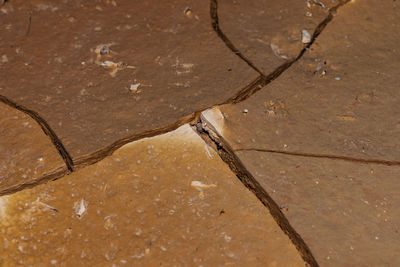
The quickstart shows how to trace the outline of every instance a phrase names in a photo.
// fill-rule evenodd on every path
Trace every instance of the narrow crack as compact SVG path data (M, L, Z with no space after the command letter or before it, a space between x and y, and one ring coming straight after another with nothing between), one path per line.
M351 162L363 164L374 164L390 166L400 166L400 162L398 161L394 161L375 159L369 159L357 158L345 156L336 155L322 154L306 153L298 152L294 152L278 150L269 149L247 148L240 148L242 149L238 149L234 150L234 152L241 151L251 151L271 153L288 155L293 156L305 157L310 158L321 158L326 159L346 161Z
M218 1L216 0L210 0L210 13L212 24L213 29L231 51L244 61L262 76L264 76L264 75L261 70L260 70L246 57L239 51L229 39L222 31L220 28L219 24L218 11Z
M319 266L311 251L302 238L291 225L288 220L282 212L279 206L265 190L245 167L239 158L235 154L233 150L223 137L219 135L212 125L200 115L198 120L192 123L192 127L208 145L214 148L223 161L229 166L231 170L244 185L247 188L268 208L272 216L284 233L288 236L299 252L304 261L310 266Z
M113 154L113 152L122 146L130 142L163 134L174 130L186 123L191 123L199 118L201 113L205 110L215 106L219 106L227 104L235 104L245 100L281 75L285 71L294 63L302 57L305 52L309 49L316 39L332 19L337 9L352 0L343 0L337 5L331 8L328 15L317 27L314 31L311 42L302 49L296 58L288 61L284 63L268 75L263 74L253 63L238 50L220 28L218 16L218 0L210 0L210 13L213 29L230 50L244 61L251 67L260 74L259 76L234 95L223 102L208 106L179 119L179 120L166 126L146 131L139 134L121 139L101 149L90 154L79 157L73 160L61 141L45 120L36 112L14 102L4 96L0 95L0 101L27 114L37 122L59 152L68 169L69 173L95 163ZM53 176L45 175L26 186L21 184L18 188L14 188L13 192L20 191L27 187L32 187L42 183L42 181L48 181L50 176L57 180L64 175ZM0 192L0 196L4 194L4 192Z
M29 182L25 182L24 184L15 184L17 185L10 186L0 192L0 197L3 196L13 194L26 189L32 188L49 181L54 181L67 175L71 173L67 168L63 166L64 167L58 168L56 169L48 173L47 173L39 178Z
M47 122L36 112L16 103L13 101L2 95L0 95L0 102L1 102L26 114L38 123L43 131L50 139L52 143L55 147L61 156L68 170L72 173L74 166L73 161L67 150L65 148L62 142L55 133Z
M219 25L218 10L218 0L210 0L210 11L213 29L229 49L240 58L243 60L256 71L261 75L258 78L258 83L251 87L245 88L233 97L231 99L231 103L235 104L247 99L262 88L280 76L284 72L288 69L296 62L301 59L305 52L311 47L318 37L326 27L333 19L335 14L340 7L346 4L352 0L342 0L336 5L332 7L328 10L328 14L326 18L318 24L312 35L311 41L303 47L296 57L285 62L278 67L273 71L267 75L266 75L256 67L254 63L253 63L239 51L227 37L223 32Z

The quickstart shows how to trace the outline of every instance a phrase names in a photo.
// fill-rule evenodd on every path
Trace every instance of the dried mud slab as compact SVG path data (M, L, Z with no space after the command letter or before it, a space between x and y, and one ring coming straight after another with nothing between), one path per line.
M10 189L16 188L20 185L34 183L38 178L49 177L66 172L66 167L61 157L56 149L37 123L27 115L0 102L0 192L4 192Z
M116 151L112 156L56 181L0 198L0 220L1 244L0 257L4 265L51 265L70 266L75 264L95 266L102 265L130 266L135 265L223 265L270 266L304 266L302 259L289 239L281 230L265 208L250 191L245 188L214 151L209 148L189 126L185 125L174 132L128 144Z
M319 264L323 266L398 266L400 262L400 256L397 252L400 245L399 233L400 213L398 208L400 204L400 186L398 182L400 167L392 167L373 164L368 165L327 159L313 159L260 152L243 152L237 153L248 169L281 207L282 211L310 248Z
M233 1L221 0L218 2L219 24L222 30L243 55L266 75L273 71L286 61L292 59L296 58L305 45L302 40L302 31L306 30L311 36L316 28L329 14L329 9L345 1L330 0L322 1L303 1L291 0L287 1L267 0L237 0Z
M90 157L93 153L122 139L149 133L155 129L166 128L171 130L176 122L198 110L223 102L244 87L257 76L256 72L229 50L212 29L208 1L89 1L64 1L34 0L30 2L14 0L7 2L1 9L0 26L0 94L39 113L50 125L75 160Z
M319 37L311 49L299 62L295 64L277 79L247 100L236 105L226 105L221 108L228 129L224 136L235 149L255 148L300 153L349 157L362 160L385 161L389 164L398 162L400 158L400 122L397 115L400 111L400 94L398 88L400 73L400 54L398 48L400 26L396 22L400 20L397 2L389 1L378 2L370 1L354 1L339 9L338 14Z
M235 105L228 105L203 113L208 122L212 124L259 183L281 207L290 222L310 247L318 263L324 266L367 266L398 265L400 261L397 251L399 246L398 229L400 214L393 208L399 206L398 188L399 167L386 165L399 165L400 153L399 98L400 57L398 46L400 40L398 3L391 1L367 1L353 1L342 7L304 57L274 81L248 99Z

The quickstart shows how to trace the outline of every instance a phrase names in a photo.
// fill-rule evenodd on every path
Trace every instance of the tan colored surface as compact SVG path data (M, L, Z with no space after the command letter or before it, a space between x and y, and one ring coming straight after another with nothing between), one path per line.
M311 36L319 23L323 21L328 14L329 8L341 2L336 0L315 1L323 4L323 8L312 1L287 0L283 1L259 0L247 0L225 1L218 1L219 7L220 26L222 30L239 50L258 68L267 75L287 60L297 57L299 53L304 46L302 42L302 30L307 30Z
M221 109L226 118L225 122L231 130L226 132L225 136L234 148L251 148L281 150L295 152L335 155L369 159L400 161L400 122L398 118L400 107L399 77L400 73L400 52L398 48L400 27L400 14L397 2L387 0L382 2L368 1L355 1L341 8L336 16L317 40L310 52L305 54L304 58L290 68L280 77L246 101L234 106L225 106ZM318 64L321 64L321 69L317 71ZM247 114L242 113L244 109L248 110ZM323 69L328 72L322 76Z
M66 169L61 157L58 152L54 147L50 140L44 133L38 124L28 116L0 102L0 191L10 188L18 187L18 185L34 182L36 179L53 172L57 169Z
M236 105L221 106L223 120L217 120L223 137L233 148L246 167L282 208L292 225L304 239L321 266L396 266L400 264L398 227L400 218L398 193L400 189L398 185L400 170L398 166L385 166L385 164L400 165L400 128L399 124L400 104L399 99L400 55L398 47L400 40L400 16L398 2L365 0L352 2L341 8L336 16L301 60L290 68L280 77L248 99ZM378 165L364 164L366 160L382 162ZM331 156L343 157L341 160L329 158ZM277 153L293 153L286 156Z
M280 206L285 215L310 247L318 263L322 266L398 266L400 262L400 255L398 251L400 244L400 213L398 208L400 204L400 185L398 181L400 174L400 167L393 167L352 163L327 159L313 159L258 152L237 152L248 169Z
M208 1L153 0L149 1L90 1L14 0L6 3L2 9L0 20L0 59L0 93L20 104L39 113L58 135L73 159L91 154L119 140L173 124L183 117L203 108L223 102L239 91L257 76L251 68L228 49L211 27ZM100 55L99 49L106 45L111 49L110 54ZM115 69L113 63L121 63Z
M238 180L214 152L187 125L174 132L129 144L118 150L109 158L56 181L0 198L1 249L0 258L7 267L17 264L40 266L57 265L61 266L86 265L94 266L171 265L205 266L228 265L253 266L304 266L304 263L288 238L280 229L262 204ZM83 204L80 210L75 207Z

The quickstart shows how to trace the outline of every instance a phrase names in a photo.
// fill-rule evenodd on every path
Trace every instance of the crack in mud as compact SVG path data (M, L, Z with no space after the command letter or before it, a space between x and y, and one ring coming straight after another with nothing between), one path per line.
M26 189L32 188L41 184L45 183L49 181L54 181L67 175L71 173L68 169L63 166L63 167L58 168L42 176L38 179L22 184L18 184L16 185L10 186L6 189L0 191L0 197L3 196L12 194L23 190Z
M215 150L223 161L229 166L231 170L245 186L247 188L268 208L272 216L284 233L288 236L299 252L304 261L310 266L319 266L311 251L302 238L290 224L278 205L245 167L239 158L235 154L233 150L227 142L219 135L215 129L207 120L200 116L199 119L191 124L193 128L205 142Z
M271 82L281 75L285 71L294 63L302 57L303 55L311 46L327 25L333 18L337 9L351 0L346 0L342 1L337 5L329 9L329 14L315 29L310 43L305 46L300 52L297 57L284 63L268 75L263 74L257 67L238 50L220 28L218 16L218 0L210 0L210 14L212 27L216 33L230 50L261 75L259 76L241 90L225 101L221 103L214 104L187 115L176 121L166 126L146 131L139 134L121 139L105 147L90 154L79 157L73 160L61 141L49 125L38 113L23 106L17 104L4 96L0 95L0 101L27 114L37 122L56 148L64 161L67 167L69 173L95 163L111 155L116 150L127 143L163 134L174 130L186 123L191 123L199 118L202 111L212 107L227 104L235 104L245 100ZM49 181L49 177L53 177L53 179L60 179L64 174L59 176L45 175L38 179L33 183L28 185L20 185L19 188L13 188L13 192L20 191L27 187L32 187L36 184L41 184L42 180ZM0 196L4 194L4 192L0 192Z
M398 161L394 161L375 159L369 159L357 158L345 156L336 155L322 154L306 153L298 152L294 152L278 150L267 149L249 148L240 148L242 149L238 149L234 150L234 152L241 151L251 151L271 153L288 155L293 156L305 157L312 158L318 158L336 160L346 161L351 162L363 164L374 164L390 166L400 166L400 162Z
M273 71L267 75L266 75L261 71L246 57L238 50L222 31L219 25L218 10L218 0L210 0L210 13L212 22L212 26L214 30L221 39L230 50L240 58L243 60L256 71L261 74L258 78L258 83L251 87L246 88L240 92L235 96L231 98L231 103L235 104L247 99L262 88L277 78L284 72L288 69L296 62L301 59L305 52L311 47L318 37L326 27L333 19L335 14L340 7L346 4L352 0L342 0L336 5L332 7L328 10L328 14L326 18L318 24L312 35L311 40L308 44L306 44L296 57L285 62L278 67Z
M0 102L1 102L26 114L38 123L43 131L50 139L52 143L55 147L61 156L66 165L67 169L71 172L73 171L74 165L73 161L67 150L65 148L62 142L51 128L49 124L36 112L16 103L13 101L2 95L0 95Z
M246 57L239 51L229 39L221 30L219 26L218 9L218 1L216 0L210 0L210 13L212 24L213 29L231 51L244 61L262 76L264 76L264 74Z

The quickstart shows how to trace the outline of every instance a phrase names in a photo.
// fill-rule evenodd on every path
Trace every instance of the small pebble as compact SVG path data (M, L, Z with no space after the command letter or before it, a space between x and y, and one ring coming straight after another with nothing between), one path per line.
M228 71L232 71L232 68L228 67L227 71L228 69Z
M338 81L342 79L339 77L335 77L335 81L336 79Z
M245 114L249 113L248 112L248 109L244 109L243 112Z
M302 42L303 44L307 44L311 42L311 37L310 33L306 30L302 30Z
M140 85L140 83L136 83L138 84L131 84L130 87L130 91L134 93L137 92L138 88Z

